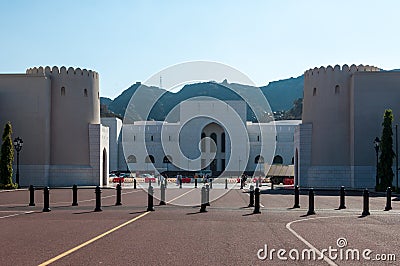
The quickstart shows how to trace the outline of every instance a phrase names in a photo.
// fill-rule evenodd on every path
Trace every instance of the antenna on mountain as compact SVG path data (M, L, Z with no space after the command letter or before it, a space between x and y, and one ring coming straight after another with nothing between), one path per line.
M162 76L160 76L159 87L161 90L162 88Z

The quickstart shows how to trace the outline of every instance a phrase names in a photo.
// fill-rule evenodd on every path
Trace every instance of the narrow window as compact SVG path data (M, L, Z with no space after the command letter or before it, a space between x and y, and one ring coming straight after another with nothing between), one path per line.
M318 89L314 88L313 89L313 96L317 95L316 94L316 90Z
M341 86L337 85L335 87L335 94L339 94L340 92L340 87Z
M222 133L221 136L221 152L224 153L225 153L225 133Z
M151 139L151 141L154 141L154 138L152 134Z
M61 87L61 96L65 96L65 87Z
M169 141L171 141L171 136L169 136Z
M257 138L257 142L261 141L260 140L260 136L258 134Z
M88 92L86 88L84 90L84 96L87 97L88 97Z

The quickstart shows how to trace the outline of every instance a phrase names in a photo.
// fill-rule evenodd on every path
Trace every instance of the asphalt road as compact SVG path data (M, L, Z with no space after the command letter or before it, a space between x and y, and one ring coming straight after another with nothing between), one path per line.
M253 208L248 208L249 198L248 191L235 188L230 190L214 187L210 192L211 205L206 213L199 213L200 188L168 186L166 193L167 206L158 206L159 188L155 187L155 212L147 212L147 194L144 190L123 188L122 193L122 206L116 206L115 189L102 189L102 212L94 212L95 196L93 188L79 189L78 194L79 205L72 207L72 189L50 189L50 212L43 213L43 190L35 191L35 207L28 207L30 193L26 190L0 193L0 229L2 244L0 251L0 265L38 265L42 263L60 265L264 265L399 265L400 255L398 226L400 222L400 202L393 196L391 211L383 211L386 199L382 196L371 196L370 201L371 216L361 217L362 207L361 192L349 192L346 198L346 210L337 210L339 199L336 192L316 191L315 201L316 215L307 216L308 198L305 191L300 196L301 209L293 209L293 196L291 190L263 190L261 196L261 214L253 214ZM396 256L397 261L389 262L376 261L377 256L392 260L391 253ZM315 249L316 259L308 259L307 250ZM350 256L355 250L359 251L359 261ZM257 258L265 255L265 245L268 256L263 260ZM369 255L365 258L361 255L366 249ZM329 248L338 250L328 255ZM342 240L339 248L337 240ZM295 259L298 251L300 259ZM300 257L304 251L305 258ZM346 251L350 258L346 259Z

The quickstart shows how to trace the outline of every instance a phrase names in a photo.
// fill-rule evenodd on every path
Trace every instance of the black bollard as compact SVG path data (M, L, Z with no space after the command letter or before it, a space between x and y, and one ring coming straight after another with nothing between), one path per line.
M308 215L314 215L316 214L314 208L314 192L313 188L310 188L309 193L309 208L307 214Z
M148 206L147 211L155 211L153 203L153 188L151 185L148 189Z
M338 209L346 209L345 202L345 190L344 186L341 186L340 191L340 205Z
M166 205L165 196L165 187L164 183L161 183L160 191L161 193L161 197L159 205Z
M271 180L271 190L274 190L274 184Z
M152 183L151 182L150 178L149 181L149 186L148 187L150 188Z
M201 205L200 212L207 212L206 207L207 206L206 201L206 188L203 186L201 190Z
M363 193L363 209L362 216L366 216L370 215L369 208L369 193L368 189L365 189Z
M179 187L181 190L182 186L182 178L179 178Z
M228 189L228 181L226 177L225 182L225 189Z
M243 189L243 179L241 179L240 182L240 189Z
M295 187L294 193L295 191L294 196L294 204L293 208L300 208L299 199L299 187L297 184Z
M49 206L49 187L44 187L44 205L43 212L50 212L51 210Z
M210 206L209 198L210 188L208 184L206 184L206 206Z
M254 207L254 187L252 184L250 187L250 191L249 193L250 197L250 201L248 207Z
M260 189L258 188L256 188L254 194L255 192L255 202L253 214L257 214L261 213L260 208Z
M77 193L77 186L75 183L72 188L72 192L73 196L72 206L78 206Z
M34 194L35 190L32 184L31 186L30 184L29 189L30 195L30 199L29 206L35 206L34 198Z
M213 179L210 179L210 189L214 188L213 187Z
M194 181L195 183L195 188L197 188L197 179L196 177Z
M99 186L96 186L95 191L95 195L96 203L94 211L96 212L100 212L102 211L101 206L101 190Z
M116 189L116 201L115 205L118 206L118 205L122 205L121 200L121 192L122 188L120 184L117 184Z
M388 211L392 209L391 202L391 187L388 187L386 193L387 191L386 198L387 198L386 205L384 210L387 211Z
M134 179L134 189L136 189L137 188L136 179L135 177Z

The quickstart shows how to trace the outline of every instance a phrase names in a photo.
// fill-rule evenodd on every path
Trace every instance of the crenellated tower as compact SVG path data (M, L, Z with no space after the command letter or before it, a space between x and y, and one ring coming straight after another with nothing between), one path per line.
M312 148L311 165L348 165L350 161L350 118L351 106L350 102L351 96L351 83L353 74L357 72L373 72L380 71L378 67L361 65L341 66L337 65L333 67L331 66L316 68L305 71L304 76L304 92L303 115L303 124L312 123Z
M51 165L90 165L89 130L89 124L100 124L100 106L99 83L99 75L95 71L77 68L55 67L52 68L48 67L37 67L27 69L26 74L44 76L51 79ZM79 153L73 152L74 150L79 151Z

